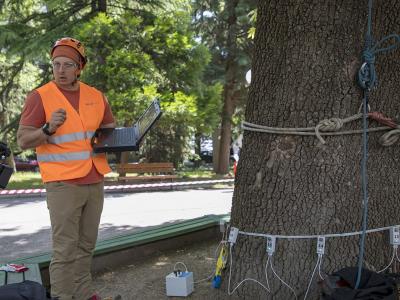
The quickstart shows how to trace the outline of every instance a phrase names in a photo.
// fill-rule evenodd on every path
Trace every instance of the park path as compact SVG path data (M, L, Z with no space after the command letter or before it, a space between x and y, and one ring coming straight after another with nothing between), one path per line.
M104 207L99 232L99 240L106 239L118 235L131 233L146 228L199 217L207 215L220 215L230 213L233 188L224 189L189 189L173 191L144 192L138 193L131 192L119 193L106 193ZM51 243L50 222L44 196L17 197L6 198L3 196L0 200L0 263L13 259L37 254L50 251Z

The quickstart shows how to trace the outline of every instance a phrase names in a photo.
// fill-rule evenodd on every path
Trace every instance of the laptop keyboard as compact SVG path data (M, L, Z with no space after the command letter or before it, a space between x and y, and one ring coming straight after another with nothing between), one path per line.
M126 127L128 128L123 128L115 130L113 135L113 139L112 143L115 145L132 144L132 146L135 142L135 139L134 128L130 127Z

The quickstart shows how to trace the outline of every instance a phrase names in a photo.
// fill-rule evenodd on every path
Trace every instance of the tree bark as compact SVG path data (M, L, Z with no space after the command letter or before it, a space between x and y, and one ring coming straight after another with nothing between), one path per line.
M214 130L212 138L213 140L213 155L212 159L213 165L213 171L217 173L219 162L219 156L220 138L221 134L220 133L221 131L219 127L218 127Z
M345 118L357 113L362 101L362 92L356 83L355 76L360 66L367 21L368 1L271 0L259 1L251 84L246 111L246 121L272 127L303 127L316 126L320 120L334 117ZM327 137L324 146L314 137L291 136L245 131L242 150L237 172L231 217L231 224L243 231L276 235L319 235L360 231L362 222L362 202L361 179L362 135L344 135ZM368 157L368 189L369 197L368 228L377 228L399 224L400 220L398 163L400 158L398 147L383 147L377 142L382 133L369 133ZM299 300L303 298L314 267L317 260L315 239L278 239L273 257L273 267L277 274L294 289ZM399 78L400 50L378 54L375 62L380 85L371 92L370 102L371 108L393 118L399 118ZM231 290L244 278L254 278L266 285L264 270L267 259L265 238L240 235L233 249ZM321 269L328 274L347 266L356 266L359 253L360 236L327 238L326 247ZM400 2L393 0L374 2L372 23L374 36L377 41L390 33L400 33ZM365 267L380 270L390 262L391 250L386 231L367 234L365 249ZM268 272L271 293L253 282L247 282L236 290L241 299L295 299L294 294L274 276L269 267ZM314 278L308 299L318 299L317 274ZM345 125L347 129L361 129L361 120ZM377 127L376 123L371 122L369 127Z
M92 0L91 3L91 8L92 12L102 12L106 13L107 11L107 0Z
M200 156L201 152L201 140L202 134L198 132L196 132L195 135L195 144L194 146L195 150L195 154L198 155L199 159L194 161L194 166L195 168L199 168L201 164L201 160Z
M107 11L107 0L98 0L98 8L100 12L104 12L105 14Z
M232 117L235 111L238 88L237 82L238 72L238 60L237 53L238 55L237 41L239 28L237 23L236 8L238 6L239 0L230 0L226 2L228 30L227 35L227 45L226 47L227 55L225 71L225 81L223 93L223 99L224 103L221 114L221 133L218 159L218 166L216 172L219 174L227 174L229 171L229 160L231 137Z

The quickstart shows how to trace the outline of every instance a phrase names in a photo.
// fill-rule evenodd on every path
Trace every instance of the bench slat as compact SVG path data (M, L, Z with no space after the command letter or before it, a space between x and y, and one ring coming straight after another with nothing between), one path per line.
M117 164L117 169L120 168L124 169L127 168L133 168L131 169L140 168L169 168L173 169L173 163L127 163L123 164Z
M135 181L136 180L140 181L141 180L158 180L171 179L175 179L179 177L176 175L164 175L152 176L148 175L150 176L122 176L118 177L118 180L124 180L126 181L131 180Z
M31 264L26 266L30 267L29 268L29 270L25 272L25 279L28 280L34 281L39 283L42 284L41 275L40 269L38 264Z
M38 264L27 264L25 265L29 268L25 273L25 280L29 280L37 282L41 284L42 284L40 269ZM7 284L18 283L23 281L24 277L23 273L8 272L7 277ZM5 277L5 272L0 272L0 286L5 285L5 281L6 275Z
M173 170L169 170L155 169L144 169L142 170L123 170L118 171L119 174L124 173L139 173L137 174L149 173L153 174L162 173L172 174L174 173Z
M131 163L117 164L117 166L125 165L134 166L142 166L147 167L151 166L162 167L173 167L173 163L169 162L154 162L152 163Z
M174 174L174 170L173 163L167 162L162 163L136 163L118 164L116 169L119 175L118 180L121 181L135 181L156 180L175 179L179 177ZM128 174L141 174L134 176L125 176ZM149 175L142 175L147 174Z
M119 236L106 240L101 241L97 243L95 254L98 255L105 252L115 251L119 249L123 249L144 244L185 234L206 228L218 225L219 223L220 217L205 216L199 218L180 222L173 224L156 227L157 228L136 232L132 234Z
M5 283L5 277L6 279L5 273L4 271L0 271L0 286L4 285Z
M8 275L7 284L18 283L23 281L23 274L21 273L8 272Z
M120 172L136 172L134 173L143 172L147 173L154 172L174 172L174 170L173 168L165 167L154 167L156 166L148 167L139 166L137 167L129 167L117 168L117 171Z

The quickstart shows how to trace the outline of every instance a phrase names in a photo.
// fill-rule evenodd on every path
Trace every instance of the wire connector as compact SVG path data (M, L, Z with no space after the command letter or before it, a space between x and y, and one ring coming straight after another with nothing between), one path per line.
M317 248L316 250L317 254L322 255L326 254L325 253L325 236L318 236L317 241Z
M236 243L237 238L239 231L239 229L235 227L231 227L230 230L228 240L229 243L234 244Z
M392 245L396 245L396 246L400 245L400 226L394 226L390 228L390 244Z
M219 222L219 228L221 233L225 233L226 229L225 231L226 228L225 227L226 221L222 219L220 219Z
M268 254L268 255L272 255L275 251L276 245L276 237L274 236L267 236L267 241L266 250Z

